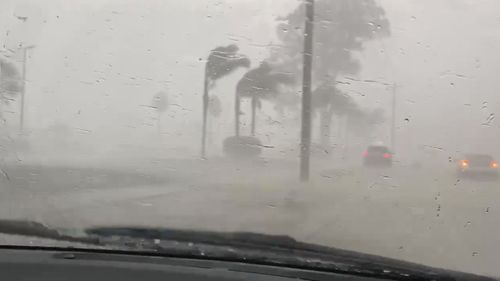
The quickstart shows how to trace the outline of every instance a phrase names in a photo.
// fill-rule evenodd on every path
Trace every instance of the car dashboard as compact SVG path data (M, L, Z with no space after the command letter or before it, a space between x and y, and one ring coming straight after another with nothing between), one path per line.
M150 280L183 280L187 281L204 280L296 280L378 280L371 278L290 268L210 260L189 259L157 256L147 256L134 254L105 253L97 251L70 251L54 249L23 248L22 249L5 248L0 250L0 264L1 280L46 281L58 281L62 280L83 281L118 280L122 281L135 280L145 281Z

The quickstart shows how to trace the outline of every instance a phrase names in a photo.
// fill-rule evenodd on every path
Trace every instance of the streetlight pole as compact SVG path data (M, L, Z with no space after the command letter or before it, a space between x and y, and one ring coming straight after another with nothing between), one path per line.
M302 102L302 115L301 136L300 159L300 179L305 182L309 180L310 172L310 156L311 132L312 119L311 121L312 109L311 102L312 98L311 94L313 53L313 43L314 21L314 0L305 0L306 16L304 36L303 65L303 79Z
M208 90L209 92L208 86L209 82L208 77L208 60L205 65L204 80L203 94L203 98L202 103L203 103L202 116L203 120L202 127L202 134L201 151L201 155L202 159L206 159L206 141L207 125L207 121L208 107L209 99Z
M22 73L22 87L20 103L20 131L22 134L24 127L24 118L25 114L24 112L25 108L25 104L26 84L26 76L27 70L26 72L27 64L27 56L28 50L34 48L34 44L30 46L22 47L23 52Z
M395 140L396 120L396 90L397 86L398 85L394 84L392 86L392 103L391 130L391 141L392 153L395 153L395 147L396 143Z

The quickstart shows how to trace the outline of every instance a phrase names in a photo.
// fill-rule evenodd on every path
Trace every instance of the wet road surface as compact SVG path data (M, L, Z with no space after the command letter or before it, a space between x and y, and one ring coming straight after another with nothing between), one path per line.
M498 182L457 179L452 167L441 168L429 167L415 168L396 166L390 169L366 169L360 166L340 167L323 163L314 168L311 183L303 184L296 180L296 163L270 160L257 160L252 163L233 163L223 159L201 160L158 159L154 161L140 161L121 163L96 163L77 166L18 163L3 164L0 185L0 209L3 218L32 219L60 227L82 227L98 225L146 225L224 231L250 231L277 234L288 234L300 240L409 260L429 265L485 274L500 275L495 262L500 256L500 228L497 223L500 219L500 186Z

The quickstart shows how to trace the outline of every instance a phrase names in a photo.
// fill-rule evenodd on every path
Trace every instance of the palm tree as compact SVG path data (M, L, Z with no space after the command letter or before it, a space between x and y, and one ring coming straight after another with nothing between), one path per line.
M0 99L4 102L9 101L11 97L19 93L22 89L21 79L20 74L17 68L10 62L1 58L0 59Z
M222 114L222 105L220 100L217 95L213 95L209 97L208 111L208 115L209 115L211 119L207 120L207 142L209 146L214 143L213 142L213 136L217 134L220 127L220 124L216 122L212 120L217 118ZM215 124L215 129L214 127Z
M162 91L159 91L153 98L152 103L152 107L157 111L158 115L157 125L158 133L161 137L161 118L163 113L167 110L168 106L168 101L166 93Z
M23 85L21 79L20 74L18 70L14 64L0 57L0 103L7 104L17 95L22 91ZM0 111L0 118L4 119L3 118L1 109Z
M261 107L261 99L271 99L277 96L279 92L279 88L281 85L293 83L293 77L289 75L281 73L275 73L270 65L266 62L262 62L258 67L247 72L239 82L238 82L236 90L235 113L235 135L239 136L240 127L239 126L240 106L241 98L250 98L251 100L252 117L251 122L251 135L255 137L256 117L256 110Z
M380 109L376 109L371 111L361 108L351 97L337 89L333 83L325 82L313 91L313 107L319 111L321 140L321 145L326 149L329 145L329 137L333 115L345 120L346 124L346 129L359 135L368 134L374 126L383 122L384 120L384 111ZM346 137L348 132L346 131L342 133ZM341 126L339 126L339 136L341 133Z
M216 81L242 67L246 68L250 67L250 60L244 56L238 53L239 49L236 45L232 44L232 45L218 47L212 50L209 55L205 66L203 104L203 114L202 137L202 143L201 154L204 159L206 155L206 140L207 118L207 114L209 102L209 89L215 87Z
M331 129L331 124L333 116L336 115L340 118L344 116L352 116L360 114L356 103L352 99L351 97L339 91L332 82L326 82L317 87L313 92L313 107L319 111L320 125L319 129L321 144L326 149L329 145L329 137Z

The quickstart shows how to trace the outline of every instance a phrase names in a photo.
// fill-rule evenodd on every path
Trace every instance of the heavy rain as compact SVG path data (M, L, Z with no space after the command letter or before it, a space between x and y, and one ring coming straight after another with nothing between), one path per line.
M499 276L497 261L500 257L500 187L496 162L500 157L500 126L496 117L500 108L500 87L496 76L500 71L499 1L445 0L408 1L396 0L193 0L185 1L49 0L45 1L1 0L0 13L0 218L31 220L67 229L93 226L134 225L288 235L302 241L390 257L438 267ZM306 33L307 3L315 2L311 33ZM309 177L301 175L306 134ZM310 95L310 123L304 120L304 95ZM310 91L304 85L304 69L311 72ZM311 39L312 50L304 50L306 39ZM312 69L303 68L308 56L312 62ZM9 239L0 237L1 244L11 243Z

